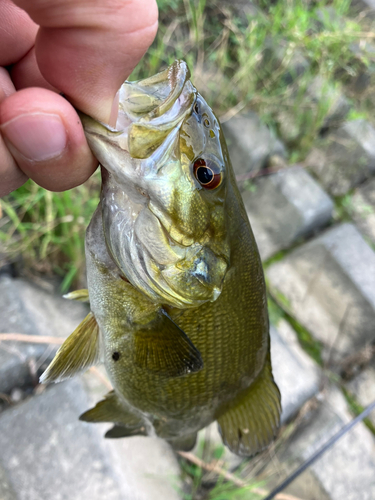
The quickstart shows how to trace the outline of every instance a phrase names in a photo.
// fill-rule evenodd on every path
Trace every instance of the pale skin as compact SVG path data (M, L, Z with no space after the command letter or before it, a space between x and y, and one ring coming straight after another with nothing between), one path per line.
M98 165L87 144L81 123L74 107L103 122L109 123L114 120L115 98L117 90L137 64L154 39L156 33L158 14L156 0L43 0L0 0L0 197L20 187L29 177L44 188L54 191L61 191L75 187L87 180Z

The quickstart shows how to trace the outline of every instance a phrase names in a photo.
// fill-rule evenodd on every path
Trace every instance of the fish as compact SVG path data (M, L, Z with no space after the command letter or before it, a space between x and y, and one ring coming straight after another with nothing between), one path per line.
M151 77L134 82L126 81L120 88L118 118L115 128L80 114L89 146L101 165L102 181L100 202L86 231L86 257L88 289L70 293L66 298L90 301L90 313L66 340L41 378L42 383L61 381L100 363L104 364L113 388L102 401L79 417L86 422L110 422L114 425L105 435L111 439L139 435L157 436L167 440L175 450L191 450L195 445L198 431L216 420L224 444L234 453L241 456L251 456L265 449L275 437L279 426L281 408L280 393L272 375L269 328L265 282L260 256L238 188L219 120L191 82L189 68L183 60L177 60L167 69Z

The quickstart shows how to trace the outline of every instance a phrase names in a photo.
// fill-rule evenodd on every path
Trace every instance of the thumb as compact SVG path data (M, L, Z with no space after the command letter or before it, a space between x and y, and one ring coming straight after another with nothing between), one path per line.
M155 0L80 0L13 0L16 4L27 12L34 22L40 26L35 45L36 60L43 77L54 87L62 91L73 105L84 112L102 121L108 122L114 97L118 89L134 68L152 42L156 33L158 12Z

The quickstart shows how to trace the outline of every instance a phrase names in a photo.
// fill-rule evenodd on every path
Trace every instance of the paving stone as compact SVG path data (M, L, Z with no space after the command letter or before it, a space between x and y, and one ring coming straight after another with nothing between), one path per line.
M272 325L270 330L271 340L271 355L274 378L281 392L282 411L281 422L284 423L297 414L304 403L313 397L318 393L321 378L319 368L303 350L298 341L296 333L289 324L284 319L278 323L277 328Z
M366 407L374 401L375 401L375 362L374 362L368 366L359 374L351 381L347 384L347 388L355 399L361 406ZM375 410L370 414L369 418L375 427Z
M312 169L326 189L331 193L336 196L342 195L358 185L375 173L375 129L366 121L361 119L348 122L319 141L317 146L306 159L307 166Z
M280 250L288 248L299 239L307 236L326 225L331 219L333 208L333 203L329 196L323 191L319 185L304 169L296 167L281 171L275 174L257 179L254 183L255 191L244 191L242 195L245 205L257 242L262 260L266 260Z
M323 124L323 128L328 128L337 127L344 121L352 107L352 105L343 93L339 85L326 80L319 76L316 76L307 89L307 96L311 99L312 103L327 110L325 119Z
M364 14L368 17L372 19L373 18L375 18L375 0L351 0L351 7L355 13L359 13Z
M6 411L0 415L0 467L10 490L14 492L10 498L20 500L97 500L176 500L180 498L173 484L178 483L179 469L175 456L165 441L155 438L136 437L124 439L110 440L103 439L103 427L108 428L106 424L89 424L78 421L78 416L90 406L90 398L87 394L85 385L80 378L50 387L42 394Z
M364 184L356 189L351 199L349 210L350 213L357 225L363 235L367 237L375 244L375 178L372 178Z
M283 492L308 500L318 499L343 500L372 500L375 496L375 441L374 437L364 424L360 423L333 445L324 455L311 465L307 472L314 488L320 488L323 496L312 496L304 488L306 473L299 477L299 486L296 482ZM309 415L285 448L276 456L276 460L279 464L279 476L276 482L280 482L286 474L310 457L314 452L320 448L338 431L353 418L348 409L346 401L340 391L334 387L330 387L326 393L324 403Z
M334 365L346 356L355 352L375 340L375 254L353 224L341 224L331 229L295 250L282 260L270 266L267 270L269 289L276 299L280 299L283 305L315 338L323 343L323 358Z
M72 332L88 312L86 304L66 300L61 297L50 293L22 279L16 279L2 275L0 279L0 333L18 333L34 335L42 335L66 337ZM51 359L54 352L49 346L14 342L0 342L0 392L9 393L13 387L22 387L30 377L29 360L39 358L45 354L47 359Z
M274 155L286 157L286 151L283 145L272 133L266 125L262 123L259 117L254 113L248 113L242 115L236 116L222 124L232 163L236 176L258 171L266 165L268 158Z

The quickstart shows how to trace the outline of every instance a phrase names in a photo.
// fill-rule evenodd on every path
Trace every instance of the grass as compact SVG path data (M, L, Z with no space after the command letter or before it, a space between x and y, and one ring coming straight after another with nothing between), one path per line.
M365 408L358 403L354 395L344 387L342 387L343 393L346 399L350 409L355 416L359 415L363 412ZM370 431L375 435L375 426L371 420L367 417L363 421Z
M273 290L272 293L272 297L268 295L268 306L270 321L273 325L277 326L278 323L282 318L289 322L292 327L295 331L299 342L301 346L309 356L313 359L321 366L323 366L322 353L323 346L320 342L316 340L310 332L302 325L288 312L288 302L286 298L280 301L280 297L282 294L275 295Z
M247 485L236 472L236 474L229 473L230 480L212 472L208 472L199 465L191 462L184 458L180 458L184 491L179 491L184 500L258 500L264 495L260 493L260 488L263 488L264 482L250 480ZM223 456L224 452L224 445L218 445L212 449L209 442L204 439L199 441L198 448L196 454L197 458L205 457L204 463L209 467L212 464L219 464L219 467L226 472L222 467L220 460Z
M74 281L78 284L82 279L85 264L84 253L84 236L87 225L99 201L99 175L97 172L85 185L60 193L52 193L38 186L30 180L21 187L1 201L3 215L0 221L0 230L1 252L3 259L9 261L38 273L50 275L56 274L61 276L61 288L64 293Z
M259 1L260 9L256 15L241 10L239 1L227 2L220 0L159 0L160 16L160 28L155 42L131 76L132 80L149 76L166 67L176 58L184 58L190 66L193 81L223 121L236 113L250 109L256 111L271 128L277 131L288 145L294 162L303 159L324 125L332 104L332 96L373 62L364 49L353 53L353 44L369 39L361 26L347 15L350 2L346 0L312 2L300 0ZM4 214L0 222L1 255L4 260L20 263L37 272L58 273L61 277L64 291L81 280L84 258L83 248L84 232L98 201L99 183L97 175L83 186L64 193L50 193L30 182L3 200L1 206ZM318 98L307 91L316 77L324 79L323 90ZM351 117L363 116L363 110L351 111ZM338 16L330 16L328 8L335 7Z

